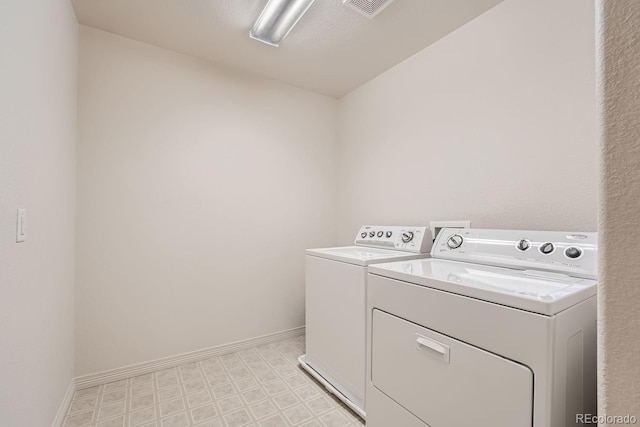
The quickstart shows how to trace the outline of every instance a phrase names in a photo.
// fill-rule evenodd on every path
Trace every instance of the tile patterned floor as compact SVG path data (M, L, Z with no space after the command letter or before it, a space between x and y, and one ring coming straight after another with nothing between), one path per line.
M208 427L273 427L288 426L311 427L342 427L363 426L362 421L314 380L298 367L297 357L304 353L304 337L301 336L233 353L87 389L76 391L64 423L64 427L185 427L189 426Z

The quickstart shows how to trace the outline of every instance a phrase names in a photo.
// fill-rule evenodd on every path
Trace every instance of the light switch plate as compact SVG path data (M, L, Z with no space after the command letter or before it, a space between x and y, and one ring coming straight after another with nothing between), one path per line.
M16 238L16 242L23 242L26 240L27 222L26 213L26 209L20 207L17 211L17 223Z
M430 229L434 240L441 229L446 228L470 228L471 224L471 221L466 220L464 221L430 221Z

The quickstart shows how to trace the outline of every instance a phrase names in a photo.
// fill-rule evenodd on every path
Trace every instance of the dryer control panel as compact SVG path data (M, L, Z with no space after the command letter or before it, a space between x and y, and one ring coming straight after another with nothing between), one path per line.
M432 236L429 227L425 226L373 226L367 225L360 228L354 242L356 246L362 246L396 250L417 253L429 253L432 247Z
M445 228L438 235L431 252L432 258L437 258L526 270L526 274L536 275L553 278L552 274L545 274L545 272L565 274L571 276L592 279L597 279L597 233L587 233L548 231L533 231Z

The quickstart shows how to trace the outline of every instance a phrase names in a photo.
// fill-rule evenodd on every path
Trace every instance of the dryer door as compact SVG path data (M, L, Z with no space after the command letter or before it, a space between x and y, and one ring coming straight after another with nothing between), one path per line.
M529 368L522 365L381 311L374 309L372 329L372 384L383 393L430 426L437 427L457 427L471 425L479 427L530 427L532 423L533 393L533 375Z

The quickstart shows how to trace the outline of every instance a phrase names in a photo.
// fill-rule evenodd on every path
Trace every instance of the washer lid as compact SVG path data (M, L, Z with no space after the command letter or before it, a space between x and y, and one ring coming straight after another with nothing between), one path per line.
M564 274L533 270L519 270L431 258L390 263L378 264L369 268L369 273L436 289L545 315L554 315L596 294L596 281L569 276Z
M363 266L375 263L381 263L394 261L409 260L419 258L424 258L429 256L429 254L414 254L406 252L382 249L358 246L349 246L347 247L340 247L313 249L307 249L305 254L309 255Z

